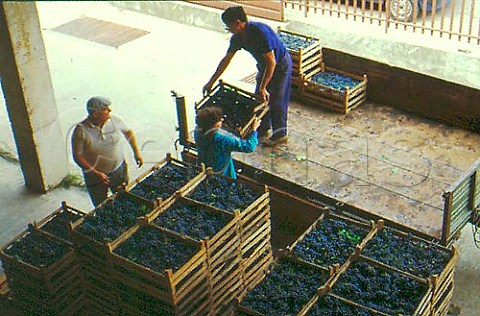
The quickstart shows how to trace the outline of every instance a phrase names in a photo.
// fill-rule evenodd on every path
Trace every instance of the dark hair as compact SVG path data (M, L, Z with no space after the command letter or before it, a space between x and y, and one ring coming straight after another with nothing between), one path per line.
M230 7L228 8L223 12L221 17L223 22L226 24L228 24L237 20L241 21L242 22L247 22L247 17L245 12L242 6L233 6L235 7Z
M196 119L196 123L198 127L199 128L206 132L207 131L213 128L215 124L221 120L223 116L222 113L222 109L218 107L207 107L201 109L197 112Z

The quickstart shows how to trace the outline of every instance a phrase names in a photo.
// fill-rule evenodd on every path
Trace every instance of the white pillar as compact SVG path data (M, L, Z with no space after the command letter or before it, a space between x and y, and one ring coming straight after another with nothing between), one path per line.
M0 2L0 76L9 115L26 186L37 192L45 192L58 184L68 173L68 164L65 137L60 127L58 113L43 40L42 36L35 2Z

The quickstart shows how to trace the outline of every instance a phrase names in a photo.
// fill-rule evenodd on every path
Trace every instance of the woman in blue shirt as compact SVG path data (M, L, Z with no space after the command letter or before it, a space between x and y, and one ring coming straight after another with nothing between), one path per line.
M221 108L215 107L208 107L198 110L196 118L196 122L197 126L194 133L194 138L197 146L198 154L198 161L205 164L206 167L211 167L214 171L235 179L237 178L236 172L233 160L231 156L231 152L239 152L250 153L254 151L258 143L257 130L261 121L256 118L252 126L252 131L247 139L242 139L229 133L222 129L223 117Z
M222 19L229 31L233 34L230 40L230 44L226 54L219 63L215 72L203 88L204 95L212 89L213 84L217 81L228 66L235 53L240 49L244 49L250 53L257 62L258 73L256 79L257 83L255 93L261 96L263 100L268 102L269 108L269 115L265 116L263 124L259 128L260 137L266 137L271 127L273 132L272 136L263 145L272 146L287 141L287 121L288 107L290 100L290 92L292 65L291 57L283 42L274 30L264 23L248 21L245 12L241 6L227 8L222 15Z

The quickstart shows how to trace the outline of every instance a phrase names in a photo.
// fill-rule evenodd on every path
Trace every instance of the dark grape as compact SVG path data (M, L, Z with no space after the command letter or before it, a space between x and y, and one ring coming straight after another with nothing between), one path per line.
M413 279L407 277L399 273L384 269L363 261L357 261L352 263L348 269L341 275L332 290L333 293L352 301L379 311L389 314L398 315L412 315L426 291L428 286Z
M261 196L246 186L246 185L239 181L220 176L212 175L200 183L193 191L190 198L229 212L232 212L236 209L243 210Z
M113 241L126 231L137 223L137 218L146 215L151 209L145 204L133 198L123 194L119 194L113 200L107 200L107 202L96 209L93 216L85 217L85 221L76 228L76 230L101 242L106 242Z
M199 247L178 237L147 225L135 233L113 252L136 263L158 272L162 272L167 269L177 270L185 264L195 253L199 251Z
M336 263L343 264L355 248L370 231L366 229L338 219L327 218L319 222L316 227L309 233L293 248L293 255L309 262L323 266L330 266Z
M142 181L134 186L130 191L132 193L151 201L154 201L158 198L166 199L183 186L191 179L197 175L198 171L192 166L184 167L169 163L168 163L150 175Z
M312 307L305 316L375 316L380 314L375 313L363 308L348 304L338 298L329 295L320 298Z
M422 278L441 273L447 264L450 258L450 253L439 247L434 243L427 242L416 238L409 234L405 236L394 234L392 230L385 228L375 235L367 244L362 254L371 258Z
M273 264L272 269L265 279L246 295L241 304L250 309L263 314L275 316L282 315L295 315L301 310L302 306L310 300L314 295L319 287L323 286L328 278L328 272L323 270L316 269L300 262L284 258Z
M212 237L229 223L233 218L233 216L217 211L212 210L200 205L192 205L179 203L175 203L172 207L168 208L165 212L158 216L154 223L162 227L164 227L183 235L199 240L205 239L207 237Z
M51 219L47 222L41 226L41 229L67 241L71 241L70 230L69 224L74 222L82 217L78 214L67 211L63 211L58 213Z
M50 237L46 236L34 231L30 231L22 238L14 242L8 247L4 251L6 254L31 265L40 268L49 266L66 255L71 248L67 245Z

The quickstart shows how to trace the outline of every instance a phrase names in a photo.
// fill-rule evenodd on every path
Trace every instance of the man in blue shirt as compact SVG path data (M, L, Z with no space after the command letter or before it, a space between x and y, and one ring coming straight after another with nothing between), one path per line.
M288 107L290 100L290 91L292 64L291 57L283 42L273 29L264 23L248 21L245 12L241 6L227 8L222 15L222 19L229 31L233 34L230 40L230 44L226 54L219 63L215 72L203 88L203 94L208 93L212 88L213 84L217 81L228 66L235 53L242 48L249 52L257 62L258 73L256 79L257 83L255 93L261 96L263 100L268 102L269 108L269 114L264 119L259 129L260 138L267 136L271 127L273 134L263 144L267 146L273 146L287 141L287 123Z
M254 151L258 143L257 130L261 122L256 117L252 127L252 131L247 139L242 139L221 129L223 121L223 117L221 108L215 107L207 107L199 110L196 117L196 122L197 126L194 133L194 138L197 146L198 154L198 161L205 164L206 167L211 167L214 171L230 177L236 180L237 176L233 160L231 156L231 152L241 152L250 153Z

